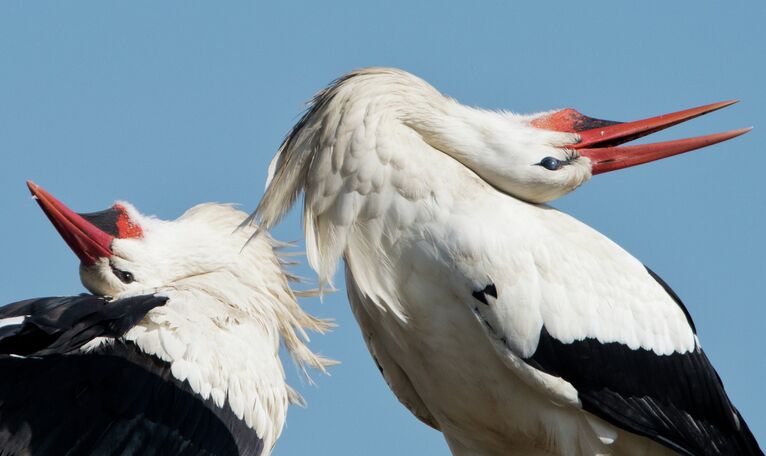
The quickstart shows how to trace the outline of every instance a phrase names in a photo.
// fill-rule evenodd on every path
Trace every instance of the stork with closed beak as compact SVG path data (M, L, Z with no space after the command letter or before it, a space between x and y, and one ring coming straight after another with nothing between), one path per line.
M25 300L0 308L0 454L269 455L284 425L288 405L302 400L286 383L278 352L281 340L297 364L324 370L330 361L312 353L304 343L307 329L324 333L330 322L312 317L299 308L276 250L281 245L266 235L258 236L245 250L241 249L253 230L236 230L247 215L229 205L203 204L191 208L176 220L166 221L140 214L130 203L119 202L105 211L78 215L31 181L28 187L47 216L80 260L80 280L94 294Z
M270 167L270 182L254 216L265 230L275 225L303 191L306 244L309 261L323 281L330 282L340 258L344 259L349 300L367 344L388 383L401 402L423 422L442 431L454 455L653 455L675 453L690 455L762 455L743 418L729 400L720 380L700 346L692 320L678 296L653 272L599 232L544 204L572 191L595 175L690 151L741 135L746 129L669 142L631 146L621 144L734 103L723 102L635 122L620 123L589 118L571 109L530 115L488 111L460 105L415 76L396 69L370 68L347 74L317 94L307 112L287 136Z

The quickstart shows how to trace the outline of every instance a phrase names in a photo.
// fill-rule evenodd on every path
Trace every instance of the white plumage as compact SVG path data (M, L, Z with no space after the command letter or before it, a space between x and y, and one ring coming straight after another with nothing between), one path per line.
M344 258L349 299L368 346L394 393L419 419L442 431L455 455L544 454L548 455L649 454L688 450L689 436L674 439L659 425L644 432L598 405L601 385L589 376L596 370L643 368L624 357L636 357L648 364L686 357L712 374L683 307L640 262L597 231L543 204L575 189L608 162L590 149L576 150L580 134L535 127L556 112L527 116L469 108L439 93L419 78L399 70L374 68L351 72L317 95L307 113L288 135L271 165L266 193L255 213L266 230L278 222L301 192L305 192L304 219L308 260L323 282L331 282L339 258ZM735 441L748 441L746 427L733 407L722 420ZM621 393L620 400L671 401L653 389L644 397L607 383ZM584 362L592 355L616 357L614 366ZM721 387L713 399L699 399L702 408L712 401L730 407ZM663 365L657 375L673 377L676 364ZM652 419L666 411L647 406ZM682 388L691 389L688 378L681 378ZM686 395L678 407L683 417ZM627 417L628 406L617 411Z

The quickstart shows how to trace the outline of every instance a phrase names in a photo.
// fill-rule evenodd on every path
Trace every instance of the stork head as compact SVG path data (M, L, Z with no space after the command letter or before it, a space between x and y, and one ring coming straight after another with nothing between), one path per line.
M733 138L748 132L750 128L741 129L691 138L655 143L620 147L620 145L691 119L734 104L738 100L730 100L689 109L632 122L619 122L590 118L572 109L566 109L535 117L529 124L535 128L576 134L575 142L563 147L566 151L564 160L554 157L541 159L538 166L546 171L557 172L576 162L580 163L585 162L589 168L589 174L594 175L642 164L691 151Z
M570 192L595 175L649 162L694 150L736 137L748 132L749 128L678 140L629 146L620 146L625 143L736 103L732 100L707 105L632 122L620 122L591 118L571 109L549 112L528 116L468 109L471 113L462 115L468 128L480 132L480 147L467 148L457 140L458 147L450 147L451 140L442 145L442 150L456 158L494 186L518 198L535 203L548 202ZM465 112L465 106L455 112Z
M129 293L171 285L189 278L220 271L236 271L256 267L258 259L252 257L261 253L258 248L247 249L241 254L242 248L250 234L235 230L247 215L227 205L205 204L193 207L176 220L166 221L142 214L128 202L118 202L106 210L89 213L76 213L38 185L28 181L28 187L44 212L64 239L80 260L80 275L83 285L94 294L115 297ZM271 266L281 275L278 264L268 265L261 261L261 269Z

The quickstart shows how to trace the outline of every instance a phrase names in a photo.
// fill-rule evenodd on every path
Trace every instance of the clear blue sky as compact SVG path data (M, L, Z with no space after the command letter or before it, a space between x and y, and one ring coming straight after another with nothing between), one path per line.
M80 293L77 261L29 197L24 181L30 177L79 211L98 210L119 198L129 200L145 212L172 219L192 205L206 201L237 202L250 211L261 197L268 161L312 94L338 75L360 66L398 66L415 73L466 104L528 112L571 106L587 114L615 120L629 120L735 97L742 103L657 136L664 140L754 125L756 129L744 137L699 152L599 177L554 205L601 230L663 276L683 298L696 321L702 342L733 399L762 443L766 446L766 397L763 393L766 256L766 195L764 191L766 48L766 2L477 2L433 2L429 7L412 2L185 2L37 2L9 1L0 3L0 272L0 301L9 302L28 297ZM344 362L327 379L316 375L317 387L306 385L289 366L290 379L308 399L308 409L292 408L276 455L331 454L347 455L448 454L440 435L414 419L389 392L368 354L346 302L342 278L338 276L339 293L303 304L314 313L335 317L340 327L327 337L315 337L313 348ZM295 211L273 234L283 240L303 239Z

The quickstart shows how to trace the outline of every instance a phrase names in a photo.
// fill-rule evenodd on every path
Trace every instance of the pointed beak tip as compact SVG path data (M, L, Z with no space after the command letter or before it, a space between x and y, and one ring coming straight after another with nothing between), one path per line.
M95 264L99 258L112 256L111 243L114 236L105 232L69 208L33 182L28 180L27 185L33 196L55 228L74 252L80 258L82 263L88 266Z
M709 113L723 109L738 103L742 100L736 99L731 99L715 103L710 104L706 106L704 106L697 108L704 112L699 112L699 115L709 114Z
M720 142L735 138L743 135L749 132L753 129L753 126L749 126L741 129L731 130L727 132L720 133L717 135L721 138L720 141L715 142Z
M731 99L722 101L701 106L697 108L692 109L697 109L705 112L702 112L703 115L712 112L731 106L740 102L742 100L736 99Z
M27 179L26 183L29 190L31 194L33 200L35 200L39 203L46 193L44 189L32 181Z

